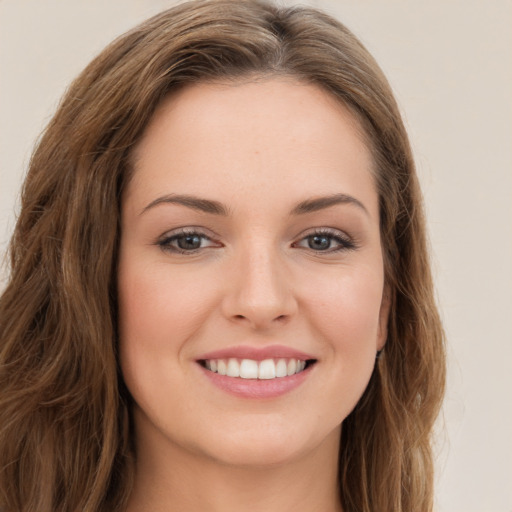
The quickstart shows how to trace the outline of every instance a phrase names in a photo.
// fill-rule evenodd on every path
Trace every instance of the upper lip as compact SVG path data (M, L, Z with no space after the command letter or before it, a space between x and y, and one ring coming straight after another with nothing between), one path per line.
M280 358L306 360L316 359L311 355L293 348L281 345L272 345L261 347L256 347L245 345L240 346L232 347L217 350L206 353L197 358L198 361L205 360L234 358L243 359L249 359L259 361L267 359L276 359Z

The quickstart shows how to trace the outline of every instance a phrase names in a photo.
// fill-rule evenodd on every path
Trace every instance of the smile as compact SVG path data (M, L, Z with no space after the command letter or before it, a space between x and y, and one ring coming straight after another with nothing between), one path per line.
M241 345L228 347L201 354L195 361L203 376L213 385L223 391L240 398L253 399L272 399L288 394L308 380L319 362L312 353L306 353L289 346L274 344L265 346Z
M315 362L314 360L304 360L292 358L272 358L261 360L230 358L221 358L219 359L208 359L200 361L200 364L209 371L221 375L236 378L266 380L277 379L291 376L303 372L309 366Z

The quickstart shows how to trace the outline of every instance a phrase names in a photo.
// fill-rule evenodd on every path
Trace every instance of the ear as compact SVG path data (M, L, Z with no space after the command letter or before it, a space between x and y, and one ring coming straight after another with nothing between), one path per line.
M382 299L379 314L379 320L377 338L377 351L382 350L387 340L388 330L388 323L390 310L392 301L391 298L391 290L388 284L384 286Z

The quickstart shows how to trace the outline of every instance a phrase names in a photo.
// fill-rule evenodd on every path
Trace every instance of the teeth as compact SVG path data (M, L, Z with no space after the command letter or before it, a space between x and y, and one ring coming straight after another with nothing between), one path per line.
M273 359L268 359L260 362L259 366L258 379L272 379L276 377L276 371L275 364Z
M247 359L243 359L240 365L240 377L246 379L258 379L258 365L257 361Z
M218 360L217 363L217 373L219 373L221 375L226 375L227 368L226 363L224 360Z
M226 375L230 377L239 377L240 375L240 366L237 360L231 357L228 361Z
M285 359L279 359L276 366L276 377L283 377L287 376L287 363Z
M213 372L231 377L237 377L245 379L254 379L267 380L289 376L302 372L305 368L307 362L303 360L281 358L277 359L268 359L261 361L246 359L239 360L235 358L228 358L230 359L205 360L205 367Z

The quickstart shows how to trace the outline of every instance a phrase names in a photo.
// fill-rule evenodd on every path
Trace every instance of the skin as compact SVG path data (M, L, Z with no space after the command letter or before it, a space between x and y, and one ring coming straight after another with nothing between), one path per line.
M123 196L119 270L120 358L123 376L135 402L133 413L137 459L135 487L128 508L129 512L179 510L186 511L341 511L337 485L337 459L342 423L363 394L374 368L376 351L384 346L389 306L385 299L383 262L379 228L378 198L372 173L372 160L358 125L348 110L320 88L284 78L269 78L230 84L201 84L189 86L163 100L134 153L134 175ZM276 398L250 399L233 396L211 384L196 360L201 353L241 345L260 346L280 344L313 354L317 361L300 387ZM186 194L223 203L229 215L206 213L177 203L161 202L147 207L166 194ZM355 199L307 213L291 214L300 201L342 193ZM199 250L182 254L172 250L178 242L168 240L185 226L203 234ZM314 231L327 228L335 234L326 238L328 251L310 247Z

